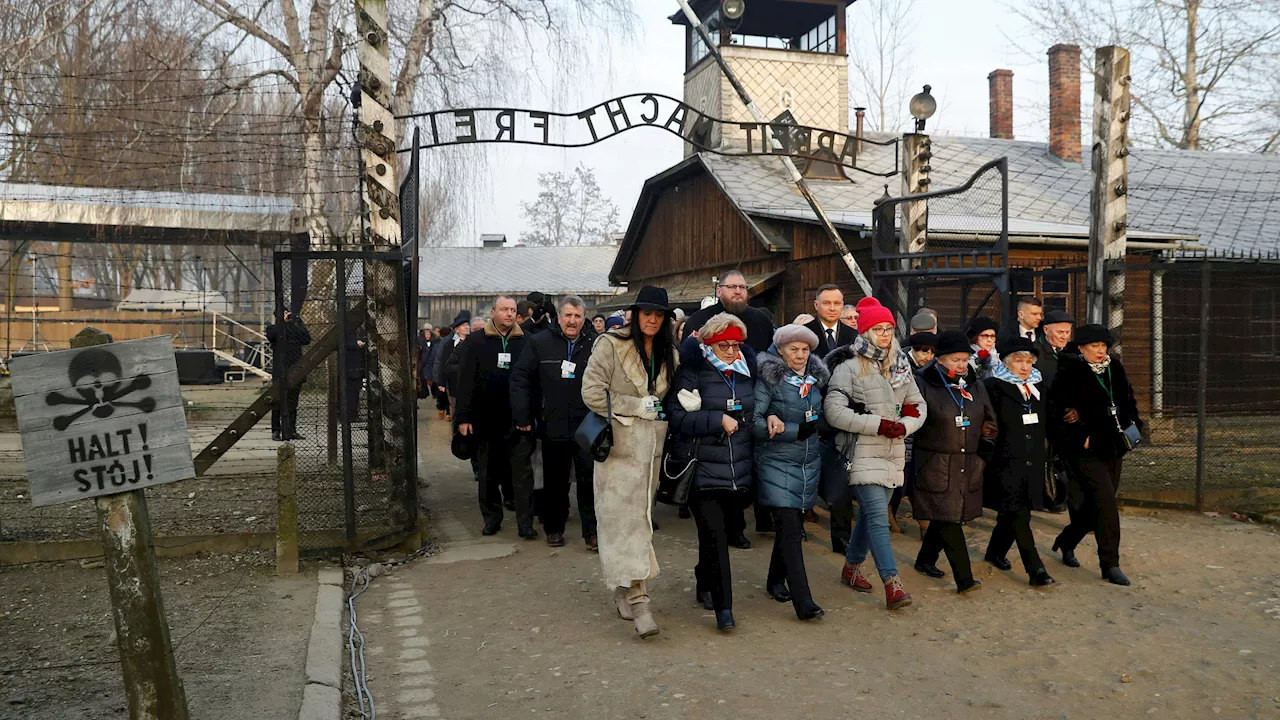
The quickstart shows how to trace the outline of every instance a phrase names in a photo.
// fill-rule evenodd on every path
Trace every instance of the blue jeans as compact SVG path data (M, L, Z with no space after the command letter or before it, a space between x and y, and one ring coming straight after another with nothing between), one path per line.
M846 563L861 564L870 550L881 579L885 580L898 573L891 548L888 518L888 502L893 493L893 488L876 485L852 485L853 499L859 504L859 516L853 530L846 554Z

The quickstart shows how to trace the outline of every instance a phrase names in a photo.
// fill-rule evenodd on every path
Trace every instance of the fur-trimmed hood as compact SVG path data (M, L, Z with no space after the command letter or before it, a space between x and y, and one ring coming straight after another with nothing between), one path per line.
M771 346L766 352L759 354L756 364L758 379L769 385L775 385L783 381L790 368L777 352L776 346ZM830 378L830 372L824 362L816 356L811 354L808 359L806 374L811 375L818 381L818 385L821 389L826 386Z
M836 348L827 354L823 361L829 372L833 374L838 366L842 363L857 357L857 353L853 349L852 345L845 345Z
M692 370L699 371L710 368L710 364L703 354L702 345L697 338L691 336L681 343L679 350L680 367L688 367ZM757 352L744 342L739 347L748 367L753 369L757 367Z

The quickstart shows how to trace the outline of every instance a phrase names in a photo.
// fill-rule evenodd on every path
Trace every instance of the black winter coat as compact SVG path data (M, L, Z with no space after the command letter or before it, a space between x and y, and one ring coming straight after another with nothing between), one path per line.
M704 358L700 342L692 338L681 344L681 362L675 381L663 402L669 418L669 430L675 434L678 445L686 447L696 441L698 445L696 457L698 461L693 484L693 491L726 490L747 491L753 482L753 464L752 427L754 420L755 395L753 378L734 373L732 390L725 376ZM721 423L731 397L743 407L731 414L740 424L733 436L726 435ZM699 391L702 401L700 410L687 412L677 399L680 390ZM749 369L757 366L756 353L745 343L741 348Z
M268 341L272 344L273 358L273 363L283 368L290 366L298 362L303 354L302 347L311 343L312 337L304 322L296 314L282 324L272 324L264 331Z
M970 366L965 375L966 388L974 399L965 401L964 414L971 421L967 428L957 427L955 419L960 412L941 376L936 361L917 372L917 384L929 409L924 426L913 435L914 493L912 498L913 514L916 519L961 522L972 520L982 515L984 484L983 474L985 464L979 453L983 423L997 420L985 387Z
M1060 362L1061 351L1057 351L1051 346L1046 338L1042 337L1036 343L1040 353L1035 366L1041 371L1042 381L1039 386L1043 396L1047 399L1056 378Z
M513 367L524 350L526 339L518 325L513 327L506 339L506 345L491 319L483 330L474 332L455 349L454 355L460 355L459 367L455 391L456 397L455 424L472 424L475 432L481 437L498 438L510 436L513 426L511 410L510 383L512 368L498 368L498 355L505 352L511 354Z
M774 327L768 316L758 308L749 306L740 314L733 314L747 327L747 343L756 353L763 352L772 346ZM693 332L699 331L710 318L721 313L728 312L722 303L718 302L690 315L683 328L681 341L688 339Z
M1119 427L1123 428L1134 422L1142 427L1134 394L1121 361L1113 358L1107 372L1097 376L1080 354L1064 352L1060 357L1059 369L1048 399L1050 419L1049 431L1056 455L1066 459L1085 457L1104 459L1119 459L1127 453L1127 448L1109 408L1113 397L1118 410ZM1068 409L1076 409L1080 417L1077 423L1067 424L1063 418ZM1110 397L1104 384L1109 384L1111 391ZM1086 439L1090 442L1087 450L1084 446Z
M583 401L581 391L583 379L591 353L592 341L582 333L574 340L572 353L560 327L556 325L530 338L511 374L511 407L514 424L518 427L537 425L540 435L551 440L572 440L577 428L590 411ZM575 364L572 378L563 378L562 365L566 360Z
M454 385L455 387L456 376L452 374L449 362L452 356L459 347L455 344L456 332L452 332L438 341L438 347L433 355L434 359L431 374L433 381L438 387L444 387L450 395L455 394Z
M999 511L1009 511L1023 509L1046 510L1044 497L1047 417L1044 395L1024 400L1020 387L995 378L988 378L984 383L996 415L999 433L994 443L994 449L987 454L984 476L984 506ZM1024 425L1023 416L1028 413L1035 413L1037 423Z

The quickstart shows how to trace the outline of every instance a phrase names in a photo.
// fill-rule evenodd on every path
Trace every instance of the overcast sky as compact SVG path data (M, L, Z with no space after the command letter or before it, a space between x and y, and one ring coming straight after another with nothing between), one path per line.
M1047 138L1047 45L1029 56L1013 46L1007 38L1024 42L1022 21L1000 0L910 0L913 17L910 43L915 85L930 84L940 109L927 128L933 134L984 136L988 133L988 73L998 67L1014 70L1015 138L1043 141ZM605 192L619 208L621 229L625 229L644 181L681 160L680 141L666 132L641 128L585 149L557 149L508 145L491 146L492 187L477 196L472 226L455 239L455 245L477 245L479 233L504 233L513 244L525 228L520 205L536 196L538 173L568 169L581 162L593 168ZM532 109L576 111L627 92L658 92L681 98L683 83L683 35L666 17L679 9L675 0L634 0L640 22L634 40L615 44L607 68L583 79L568 99L553 103L536 97L526 104ZM860 0L851 9L851 43L858 42L858 19L877 0ZM555 73L555 68L537 68L537 73Z

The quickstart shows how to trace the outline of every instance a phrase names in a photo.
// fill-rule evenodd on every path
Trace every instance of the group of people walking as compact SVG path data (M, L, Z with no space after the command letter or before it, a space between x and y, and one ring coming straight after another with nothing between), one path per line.
M1067 566L1079 566L1074 550L1088 533L1096 533L1103 579L1128 585L1119 563L1119 516L1115 497L1125 454L1141 436L1137 405L1120 361L1107 353L1112 341L1105 327L1076 324L1065 312L1044 313L1038 299L1020 298L1017 325L1002 333L993 320L977 317L963 330L937 330L937 314L924 309L911 320L911 333L900 333L893 312L868 297L848 312L839 288L825 285L816 295L815 316L775 328L762 312L747 305L745 279L735 271L722 277L719 302L685 319L681 343L665 290L649 286L639 289L625 325L596 332L579 298L563 298L554 322L532 335L519 326L515 301L499 297L482 332L457 343L453 353L461 353L452 410L458 438L476 437L484 534L499 532L503 507L494 500L504 477L511 476L520 536L534 539L529 444L542 442L545 485L537 510L551 544L563 544L571 468L578 482L578 503L588 548L597 549L619 616L632 621L643 638L658 633L647 585L660 572L653 546L653 502L661 483L688 479L687 507L697 526L696 596L723 631L735 627L730 547L743 547L744 510L754 502L757 528L775 532L765 590L804 621L823 617L811 590L803 559L804 523L822 489L831 508L833 548L846 556L840 580L857 592L875 592L863 569L870 555L891 611L911 604L890 547L897 505L905 495L923 535L913 569L933 579L947 576L937 563L945 553L959 593L977 590L963 528L990 507L997 521L983 559L1001 570L1012 569L1006 555L1015 544L1032 586L1054 584L1035 547L1030 514L1062 503L1064 476L1071 485L1070 522L1053 544ZM597 462L573 436L590 412L606 419L613 435L607 458ZM853 502L861 509L851 529L848 524Z

